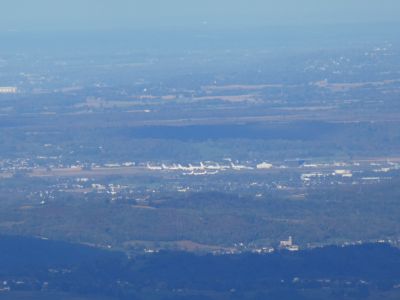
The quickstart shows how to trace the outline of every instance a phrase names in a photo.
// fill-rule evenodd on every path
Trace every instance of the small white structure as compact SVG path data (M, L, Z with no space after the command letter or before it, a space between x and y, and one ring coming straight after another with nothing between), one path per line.
M349 170L339 169L334 171L334 175L340 175L344 176L342 175L347 175L351 174L351 171Z
M288 240L280 241L279 249L284 249L290 251L299 251L299 246L294 244L291 236L290 235Z
M17 88L15 87L0 87L0 94L15 94L17 92Z
M256 165L257 169L270 169L274 166L272 164L265 162L261 163Z

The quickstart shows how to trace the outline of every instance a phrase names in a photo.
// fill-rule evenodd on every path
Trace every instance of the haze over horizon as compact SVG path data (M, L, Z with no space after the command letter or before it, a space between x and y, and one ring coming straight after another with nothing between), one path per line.
M0 31L35 31L80 30L163 29L196 28L225 29L287 25L291 26L336 24L397 23L400 9L400 2L395 0L371 1L366 2L359 0L348 1L340 0L334 2L311 0L298 1L294 0L284 0L279 2L268 0L235 1L219 0L218 5L213 1L209 0L199 1L189 1L177 0L165 1L159 0L139 1L119 0L118 2L105 0L77 0L63 1L41 0L36 1L20 0L4 0L2 4L2 9L0 13Z

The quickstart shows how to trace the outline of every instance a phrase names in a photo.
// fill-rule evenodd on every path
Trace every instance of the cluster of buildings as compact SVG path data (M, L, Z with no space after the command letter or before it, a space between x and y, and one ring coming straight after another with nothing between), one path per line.
M300 251L300 246L296 245L293 241L293 237L289 236L288 240L286 240L280 241L279 245L276 250L274 247L266 246L261 246L247 245L243 243L236 243L233 248L225 249L217 251L215 251L212 253L216 255L227 254L227 255L238 254L248 252L250 252L258 254L266 254L275 252L277 250L284 250L293 252Z
M352 184L363 184L371 182L381 182L379 181L390 179L390 176L381 177L381 174L385 174L400 169L400 163L398 162L385 161L375 162L363 161L365 162L339 163L338 162L331 164L304 164L300 166L300 169L314 170L310 172L303 173L299 176L304 184L308 184L312 182L320 182L324 180L331 183L338 182L340 183L340 179L351 180ZM350 181L342 181L346 183Z

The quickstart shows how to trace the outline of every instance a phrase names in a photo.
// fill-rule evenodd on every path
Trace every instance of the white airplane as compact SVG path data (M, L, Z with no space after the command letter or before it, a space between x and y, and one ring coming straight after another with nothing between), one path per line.
M162 167L156 166L151 166L148 162L147 164L147 168L150 170L162 170Z

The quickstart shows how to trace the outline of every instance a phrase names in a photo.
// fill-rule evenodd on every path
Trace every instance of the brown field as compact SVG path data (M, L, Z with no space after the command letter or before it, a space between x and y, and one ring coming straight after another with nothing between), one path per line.
M326 81L321 81L315 82L315 85L322 88L326 88L329 89L334 92L341 92L346 91L352 89L356 89L371 86L375 87L382 86L395 83L399 83L400 79L396 79L392 80L388 80L371 82L366 82L344 83L329 83Z
M203 90L210 91L221 91L240 90L259 90L267 88L282 88L286 86L282 84L270 84L250 85L241 85L237 84L239 85L231 85L211 86L206 86L202 87Z
M217 100L219 100L229 102L243 102L256 103L261 101L259 99L258 101L258 96L253 94L243 94L245 95L241 95L221 96L217 95L213 96L214 95L198 97L191 98L195 101Z

